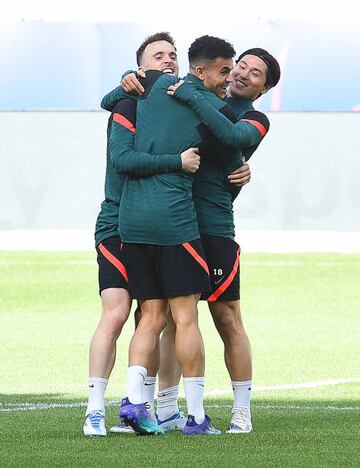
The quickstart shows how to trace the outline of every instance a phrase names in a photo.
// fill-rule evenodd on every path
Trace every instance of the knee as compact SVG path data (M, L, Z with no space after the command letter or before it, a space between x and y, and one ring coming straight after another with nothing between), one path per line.
M115 336L119 334L129 315L130 311L128 307L120 306L110 308L104 308L102 318L102 325L108 333L115 335Z
M157 334L160 334L161 332L165 327L166 322L165 317L161 314L150 313L146 313L142 312L141 318L139 324L142 327L152 331Z
M184 313L180 313L175 317L174 318L176 329L181 328L188 328L194 325L197 325L197 314L193 313L186 313L184 310Z
M222 307L221 310L214 312L212 310L213 319L216 327L220 333L229 336L241 336L245 335L245 331L241 319L240 312L238 308L230 305L226 307Z

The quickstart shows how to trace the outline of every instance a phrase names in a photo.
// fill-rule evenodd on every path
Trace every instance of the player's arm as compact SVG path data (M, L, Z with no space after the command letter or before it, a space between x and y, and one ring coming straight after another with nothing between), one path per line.
M133 99L136 101L138 97L138 93L134 92L130 92L129 89L124 89L122 82L120 85L104 96L101 102L101 107L106 110L112 112L115 106L120 100L128 98ZM122 77L122 81L125 77L129 77L131 75L136 76L135 72L131 71L126 71Z
M198 169L200 159L194 150L188 150L180 154L173 154L157 155L134 150L135 130L136 103L132 99L127 99L119 102L114 109L109 142L110 156L117 172L135 177L145 177L157 174L182 171L193 173Z
M210 103L207 98L192 85L189 83L184 83L180 85L175 85L170 87L170 94L187 104L197 114L200 119L212 132L219 140L226 144L234 147L240 149L253 146L259 143L266 134L269 129L269 122L266 116L260 112L255 111L251 111L237 122L233 123Z

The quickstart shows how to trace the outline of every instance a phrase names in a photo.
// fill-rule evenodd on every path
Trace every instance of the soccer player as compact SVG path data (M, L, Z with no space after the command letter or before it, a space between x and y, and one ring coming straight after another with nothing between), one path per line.
M89 397L85 422L83 430L85 435L106 435L105 420L104 393L115 361L116 347L116 341L120 334L123 326L129 315L131 304L131 298L128 291L128 280L118 230L119 205L124 179L124 175L117 173L110 159L110 153L108 144L105 184L105 198L96 222L95 239L99 269L99 288L102 304L102 316L91 341L89 355ZM138 56L144 71L149 68L159 70L164 73L178 74L178 66L176 52L173 39L167 33L160 33L149 38L143 43L138 51ZM138 174L145 176L153 173L184 170L191 173L196 171L199 165L199 156L191 149L180 154L158 159L155 154L151 159L147 159L145 167L138 170ZM118 110L124 113L129 112L134 114L135 100L124 100L116 106L109 120L107 134L109 139L114 118ZM127 429L116 427L113 429L118 431Z
M225 351L225 360L230 377L234 394L234 401L228 433L247 433L252 431L250 400L252 381L252 360L250 344L241 319L239 289L239 263L240 249L234 240L233 218L231 211L218 211L217 218L222 224L211 221L209 213L215 211L215 206L211 207L215 198L213 191L209 197L211 182L207 175L210 171L205 169L206 159L195 180L194 197L202 240L209 268L212 273L212 293L203 297L207 300L216 327L224 343ZM213 110L193 86L192 91L181 92L181 88L172 87L170 93L190 106L207 126L218 138L242 149L242 153L247 160L255 150L263 137L267 133L269 124L265 116L253 110L252 102L276 85L280 78L280 67L275 58L265 50L260 48L252 48L240 54L232 73L233 80L229 87L227 101L237 114L238 123L234 125ZM239 122L249 121L257 127L261 138L247 143L246 147L243 146L244 136L238 127ZM232 199L238 194L232 190ZM188 82L185 86L190 87Z
M246 433L252 430L250 407L250 398L252 371L252 361L250 344L241 319L239 295L239 247L234 240L234 230L232 210L232 202L237 194L233 187L239 188L250 180L247 173L242 176L245 165L228 176L232 188L225 184L222 168L213 160L203 158L200 169L196 175L193 189L195 205L197 211L200 231L206 255L210 268L212 287L211 294L203 295L202 299L207 299L215 324L224 343L225 351L225 361L231 378L234 395L234 403L228 433ZM262 48L255 48L245 51L240 55L232 72L233 80L229 87L226 100L236 112L238 119L252 120L259 130L258 136L249 147L243 149L243 154L248 160L267 131L267 122L261 113L253 113L253 101L277 84L280 77L280 67L275 58ZM219 138L227 140L236 146L237 128L223 118L225 127L218 125L219 115L194 89L183 98ZM127 91L145 92L134 75L127 75L121 83ZM174 405L174 397L168 399L168 406ZM160 373L160 386L164 376ZM243 131L240 136L243 145ZM170 94L177 88L172 87ZM216 133L222 128L222 134ZM177 97L181 98L179 89Z
M128 176L125 182L120 207L120 230L126 257L131 295L140 301L142 313L141 318L130 345L127 387L127 397L123 401L120 412L121 417L141 433L152 433L159 432L145 411L142 392L143 384L157 337L163 328L168 303L176 326L175 345L177 358L183 371L186 398L189 416L183 434L218 434L204 412L203 402L204 380L204 355L202 339L198 326L196 304L202 292L209 288L209 274L201 244L191 190L193 178L173 173L139 179ZM172 77L153 72L147 72L146 94L138 102L135 141L135 150L167 154L177 152L191 146L203 146L216 143L190 109L166 95L167 87L176 82ZM210 67L205 73L209 80L207 89L195 74L190 73L185 79L195 80L198 88L216 108L226 112L230 110L219 97L223 98L230 80L230 73L234 51L230 44L218 38L205 36L198 40L189 53L190 66L203 63ZM128 162L134 164L135 157L128 159L122 144L118 150L111 148L111 155L115 163L127 167ZM121 141L117 133L118 126L114 126L110 140Z

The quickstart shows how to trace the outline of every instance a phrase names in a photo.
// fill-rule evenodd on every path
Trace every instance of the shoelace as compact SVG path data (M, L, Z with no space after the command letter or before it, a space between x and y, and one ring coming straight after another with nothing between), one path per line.
M102 418L103 417L101 413L97 412L93 413L95 414L90 414L90 417L91 423L95 425L99 425Z
M248 411L244 410L237 410L232 414L231 421L233 423L241 425L250 424L250 414Z

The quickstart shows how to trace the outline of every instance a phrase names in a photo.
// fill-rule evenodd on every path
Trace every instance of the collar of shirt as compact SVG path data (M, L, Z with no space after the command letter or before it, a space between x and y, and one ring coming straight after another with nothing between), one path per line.
M226 97L225 100L227 104L229 104L236 114L238 118L245 113L249 111L254 110L252 101L248 99L235 98L231 97Z

